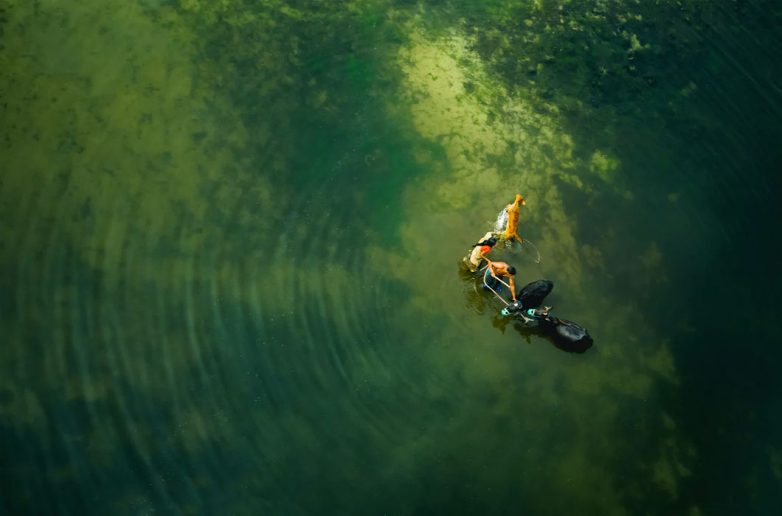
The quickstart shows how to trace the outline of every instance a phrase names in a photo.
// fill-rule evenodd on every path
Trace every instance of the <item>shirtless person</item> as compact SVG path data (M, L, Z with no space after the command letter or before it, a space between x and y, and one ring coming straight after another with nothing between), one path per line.
M511 266L504 262L496 261L492 261L488 258L484 256L488 264L490 272L493 278L501 281L501 278L507 278L509 287L512 299L516 303L515 278L516 271L515 267Z

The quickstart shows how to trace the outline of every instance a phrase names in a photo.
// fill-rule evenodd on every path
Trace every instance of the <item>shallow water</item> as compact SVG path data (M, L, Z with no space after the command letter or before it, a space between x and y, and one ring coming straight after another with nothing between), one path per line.
M338 5L314 1L265 1L11 2L0 0L0 268L0 458L0 513L452 514L521 513L544 514L771 514L779 512L782 477L782 388L774 365L782 358L775 323L780 287L777 249L782 123L780 9L773 2L676 3L531 2L441 3L359 0ZM548 300L558 314L587 325L596 345L584 354L566 353L544 338L519 331L496 316L501 305L460 270L459 261L518 191L526 197L519 232L540 250L540 264L527 251L493 251L518 267L520 283L546 277L556 284Z

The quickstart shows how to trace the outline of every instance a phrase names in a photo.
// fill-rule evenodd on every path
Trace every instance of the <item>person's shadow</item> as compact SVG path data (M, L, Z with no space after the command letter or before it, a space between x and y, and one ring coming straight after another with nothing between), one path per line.
M468 309L478 314L485 314L487 310L491 312L495 309L494 305L499 304L499 300L490 292L484 289L482 280L484 272L481 270L474 272L469 271L462 263L459 267L459 274L462 281L465 304ZM494 304L490 298L494 298Z

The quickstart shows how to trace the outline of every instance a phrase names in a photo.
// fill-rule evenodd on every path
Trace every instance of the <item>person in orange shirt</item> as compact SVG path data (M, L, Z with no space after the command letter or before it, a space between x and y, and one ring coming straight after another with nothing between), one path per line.
M527 201L519 194L517 194L513 203L506 206L505 210L508 216L505 230L502 236L504 239L509 240L517 239L521 243L523 240L518 233L519 210L520 206L525 206Z
M470 255L463 260L465 264L471 272L475 272L480 266L483 259L486 259L486 255L493 248L497 241L497 240L490 231L478 243L474 244Z

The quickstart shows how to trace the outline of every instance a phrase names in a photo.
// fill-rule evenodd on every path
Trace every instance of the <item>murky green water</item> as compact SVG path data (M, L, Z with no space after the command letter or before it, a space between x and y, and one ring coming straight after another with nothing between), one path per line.
M782 389L777 370L782 354L776 324L780 290L778 255L782 121L781 10L775 2L490 1L486 2L165 0L82 2L0 0L0 513L29 514L774 514L782 510ZM527 198L519 230L541 250L540 265L524 253L506 256L518 266L521 283L544 277L556 282L549 301L560 314L588 326L596 345L584 354L567 354L539 336L522 334L497 320L498 304L459 271L459 260L517 191Z

